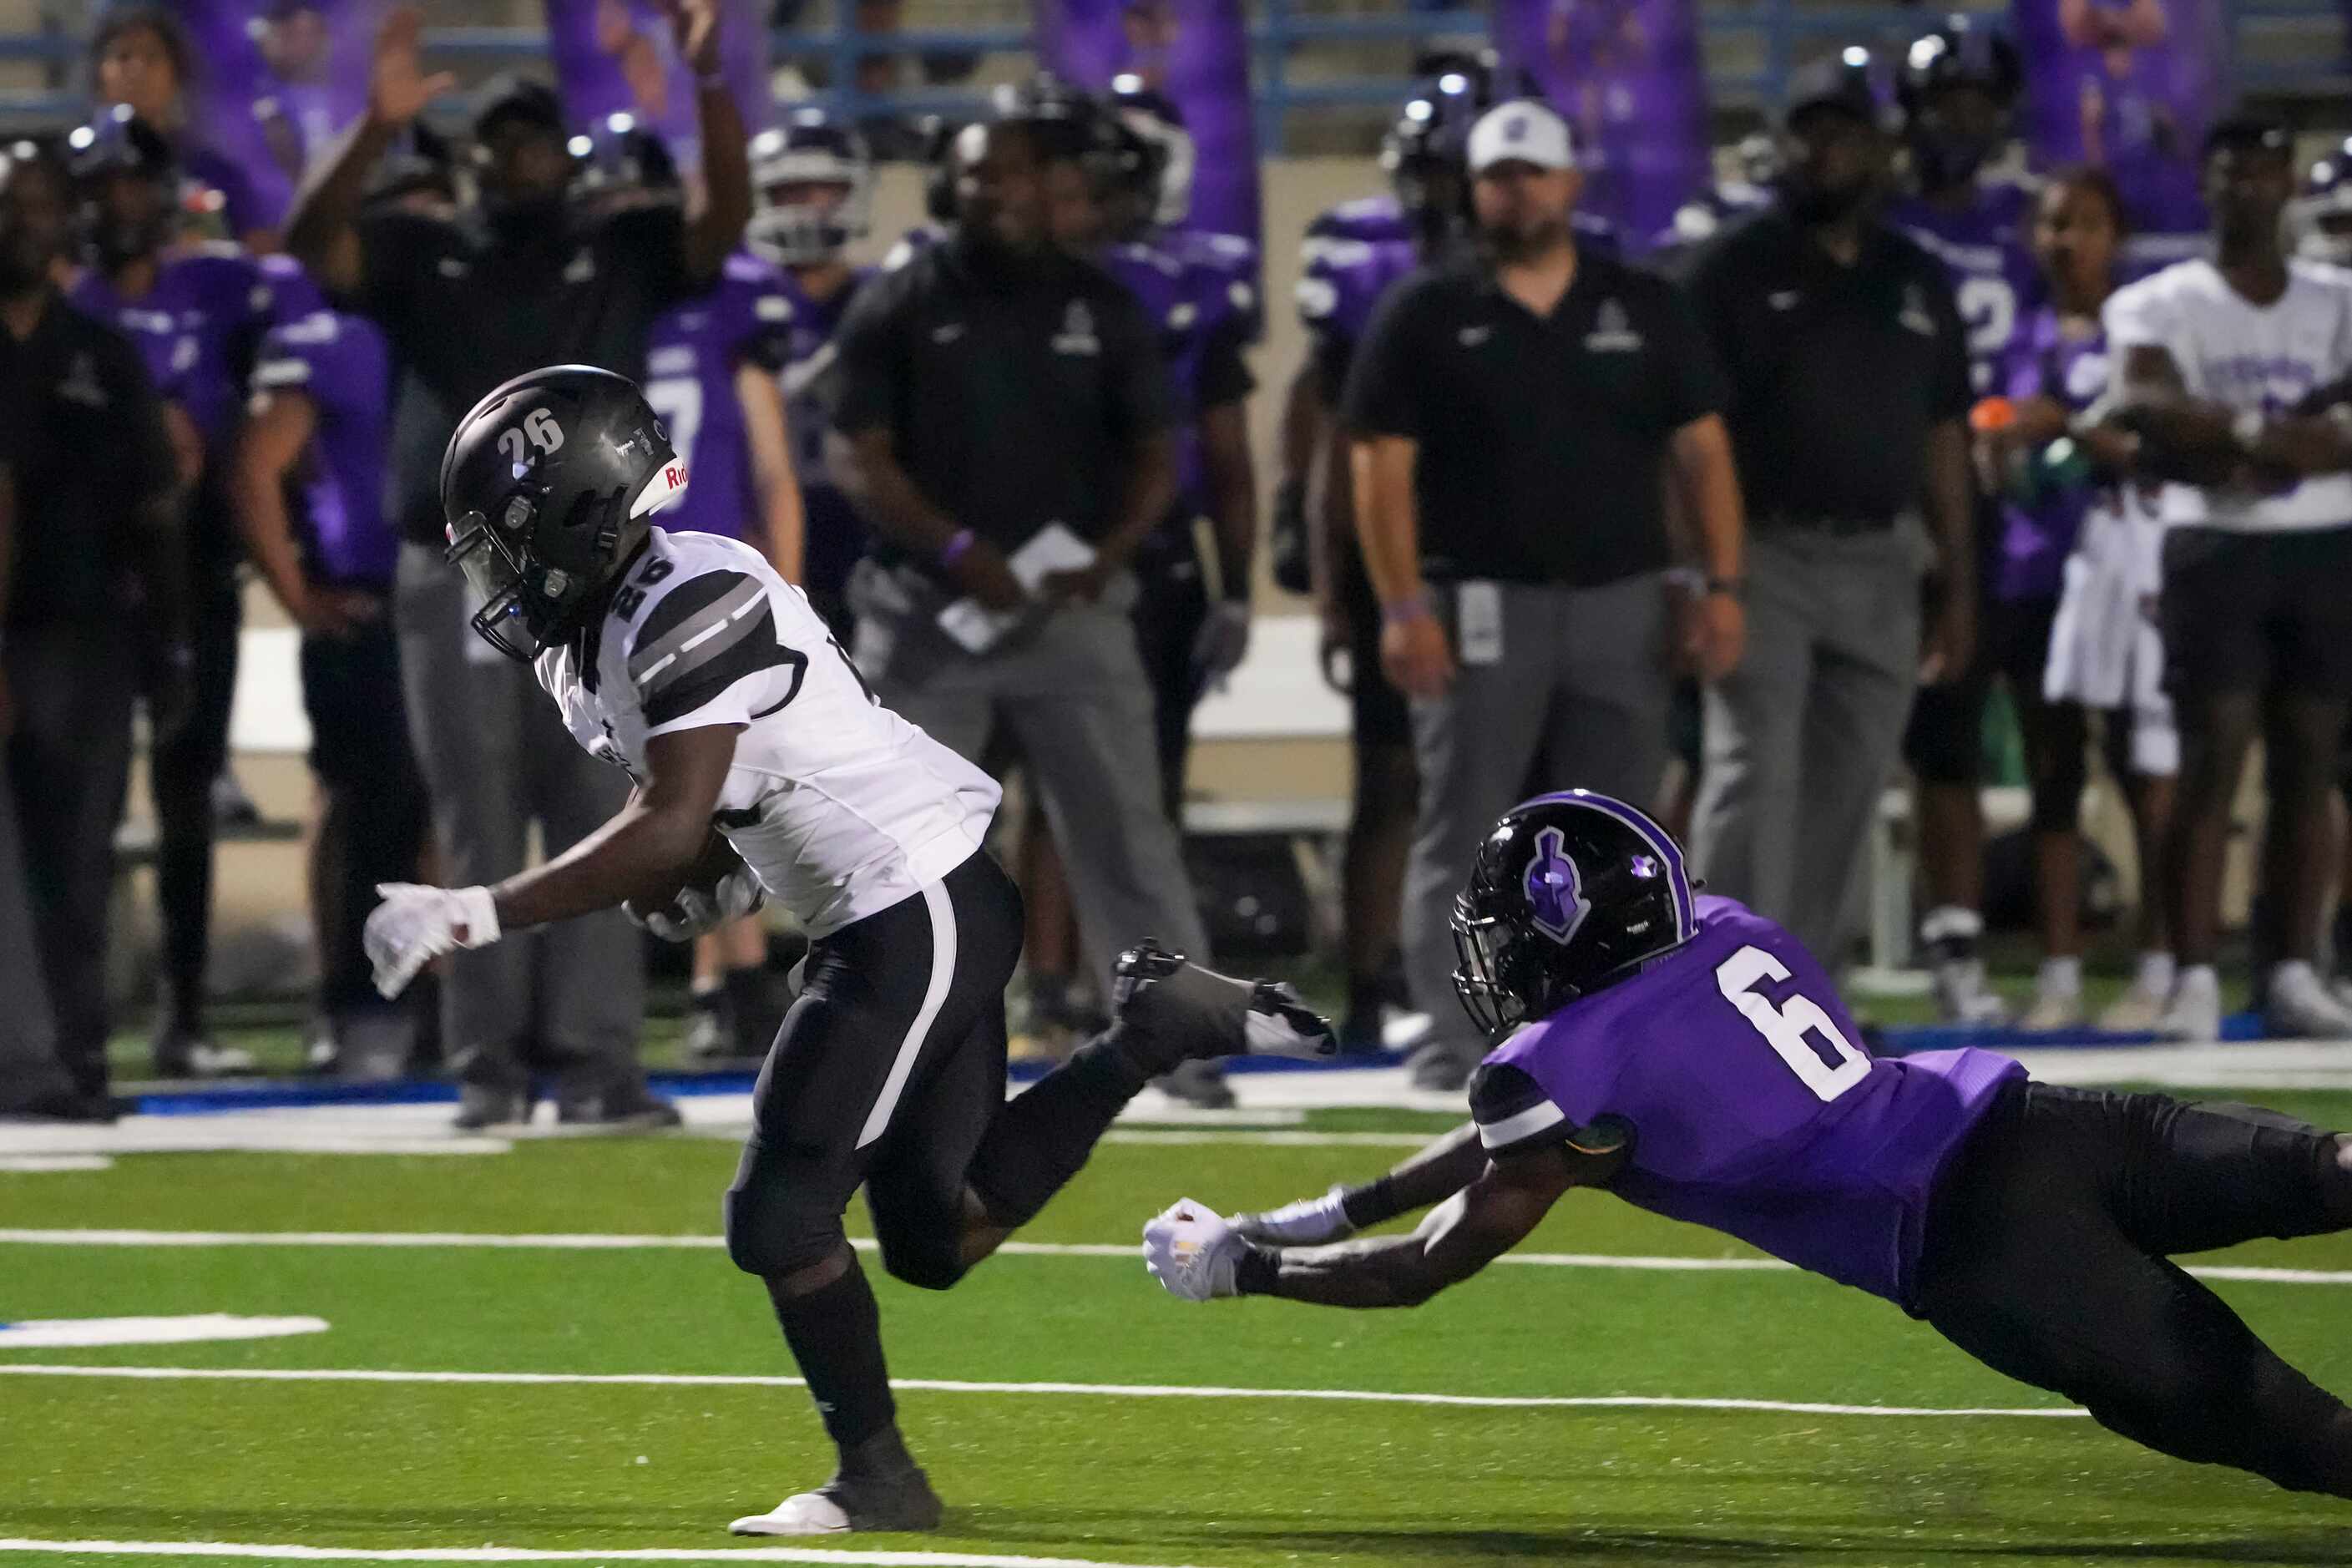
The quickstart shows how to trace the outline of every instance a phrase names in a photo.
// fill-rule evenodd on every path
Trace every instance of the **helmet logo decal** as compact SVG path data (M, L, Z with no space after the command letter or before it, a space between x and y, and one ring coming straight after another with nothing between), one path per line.
M1546 827L1536 834L1535 851L1522 874L1522 884L1535 928L1556 943L1564 945L1573 938L1591 908L1584 897L1575 862L1566 854L1564 836L1558 827Z

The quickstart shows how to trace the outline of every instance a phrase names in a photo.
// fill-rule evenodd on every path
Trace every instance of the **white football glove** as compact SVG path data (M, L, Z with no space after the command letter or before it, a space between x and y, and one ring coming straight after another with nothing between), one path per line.
M502 931L489 889L479 886L457 889L407 884L379 884L376 890L383 900L367 918L362 944L372 963L376 988L386 998L395 997L427 962L455 949L484 947L499 941Z
M1250 1242L1265 1245L1310 1247L1345 1240L1355 1235L1356 1228L1348 1219L1340 1200L1344 1188L1337 1184L1323 1196L1298 1200L1266 1213L1237 1215L1229 1221L1236 1234Z
M1251 611L1247 602L1227 599L1215 605L1197 633L1192 654L1192 665L1204 681L1214 684L1229 675L1245 658L1251 633Z
M762 908L765 891L747 866L731 870L709 888L683 887L667 906L641 913L635 904L623 905L630 920L660 939L674 942L687 942Z
M1181 1200L1143 1226L1143 1252L1148 1269L1171 1294L1186 1300L1200 1301L1237 1295L1236 1269L1249 1245L1207 1206L1192 1200Z

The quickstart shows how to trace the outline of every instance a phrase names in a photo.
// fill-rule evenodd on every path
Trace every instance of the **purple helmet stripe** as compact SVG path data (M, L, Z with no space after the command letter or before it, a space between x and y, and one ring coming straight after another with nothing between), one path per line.
M1593 792L1580 789L1545 793L1521 804L1515 810L1539 804L1563 804L1591 808L1624 823L1653 847L1667 868L1676 921L1676 940L1685 940L1696 932L1696 916L1688 873L1680 847L1660 825L1637 808Z

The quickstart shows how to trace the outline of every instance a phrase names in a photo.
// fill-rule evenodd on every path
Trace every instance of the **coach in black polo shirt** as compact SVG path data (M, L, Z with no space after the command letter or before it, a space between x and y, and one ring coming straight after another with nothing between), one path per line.
M1858 49L1797 81L1783 130L1788 174L1776 205L1716 240L1696 258L1687 288L1733 385L1727 416L1749 510L1748 658L1706 691L1703 775L1694 826L1694 865L1713 888L1785 924L1832 968L1841 960L1853 878L1879 795L1894 767L1916 682L1967 668L1974 600L1971 505L1965 426L1971 388L1962 329L1942 265L1874 216L1892 153ZM1945 574L1939 614L1922 645L1920 584L1932 559Z
M1473 128L1467 153L1480 245L1476 255L1414 275L1378 311L1350 374L1343 401L1364 559L1382 607L1383 668L1411 704L1423 793L1402 917L1407 971L1417 1005L1444 1024L1415 1066L1416 1080L1436 1088L1457 1084L1484 1049L1451 1004L1451 906L1483 833L1520 794L1538 756L1547 787L1589 787L1647 805L1662 784L1668 726L1665 479L1676 484L1706 543L1697 649L1709 674L1721 675L1740 658L1740 505L1721 409L1721 377L1688 310L1667 282L1575 247L1569 221L1580 184L1566 123L1544 104L1519 100L1493 109Z
M0 993L9 1015L0 1025L0 1112L107 1115L107 962L114 833L121 816L131 750L131 708L143 685L163 679L163 700L151 697L151 723L163 731L184 710L187 683L185 557L181 485L163 407L134 347L111 328L73 308L56 289L50 273L67 237L72 199L65 170L48 148L20 142L0 156L0 464L12 486L0 550L0 730L6 742L0 812L14 805L33 939L0 942ZM65 1095L45 1084L45 1018L54 1012L54 1050L72 1082ZM161 670L142 679L143 648L168 651Z
M1049 189L1086 190L1066 177L1099 144L1093 107L1046 82L1000 94L989 121L966 129L950 152L958 209L949 235L861 292L840 330L836 464L880 542L852 581L857 662L884 702L966 757L980 761L1001 726L1010 731L1039 786L1067 870L1089 969L1107 1001L1116 953L1149 935L1192 954L1206 945L1172 824L1160 804L1152 699L1130 616L1137 588L1128 563L1172 503L1175 487L1172 396L1152 324L1136 298L1105 272L1054 245ZM1074 538L1092 556L1024 584L1011 563L1042 536ZM1004 616L992 637L951 637L939 617L962 600ZM1177 1087L1223 1099L1213 1077Z

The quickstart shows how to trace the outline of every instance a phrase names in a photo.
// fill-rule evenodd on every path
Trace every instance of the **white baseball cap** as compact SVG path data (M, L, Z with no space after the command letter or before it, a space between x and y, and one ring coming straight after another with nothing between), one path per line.
M1575 167L1576 162L1570 131L1562 118L1546 104L1529 99L1507 101L1486 111L1474 125L1467 142L1467 165L1472 176L1481 174L1493 165L1508 161L1525 162L1543 170L1561 170Z

